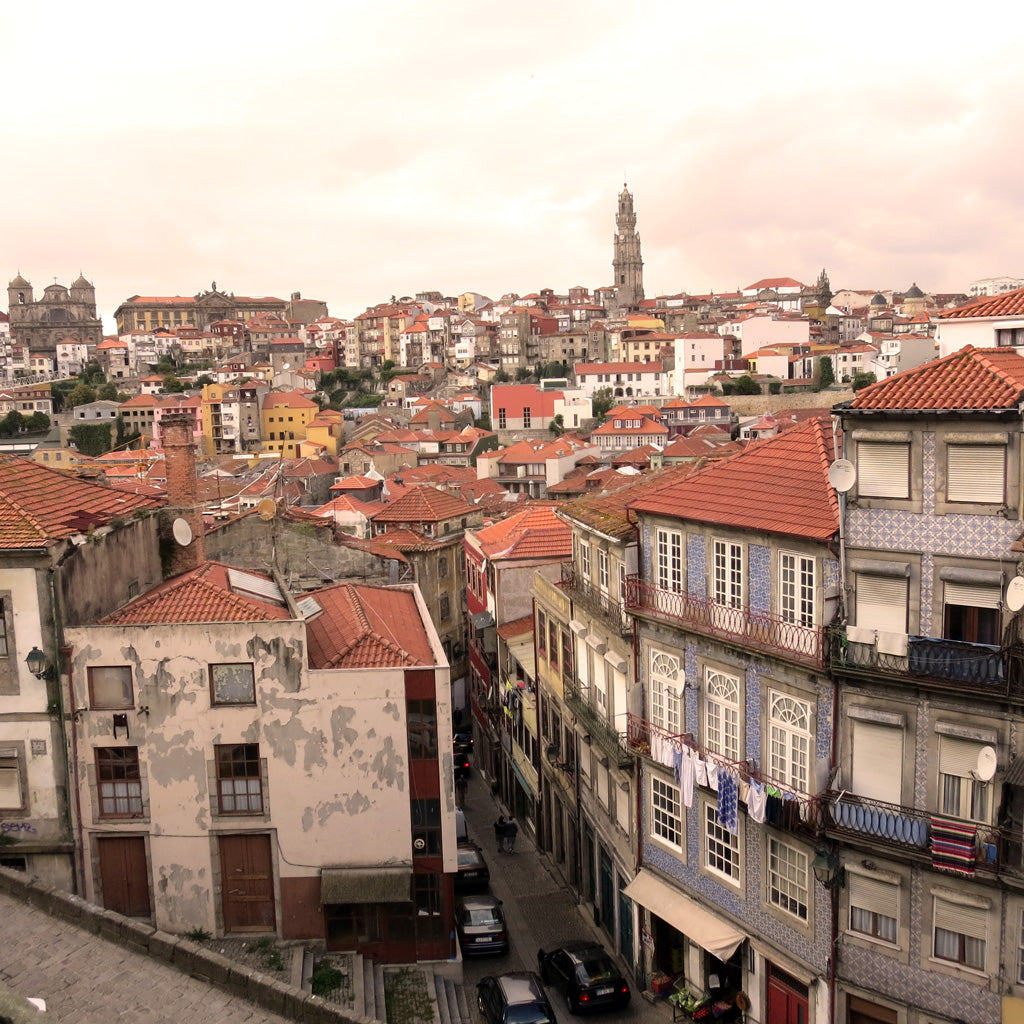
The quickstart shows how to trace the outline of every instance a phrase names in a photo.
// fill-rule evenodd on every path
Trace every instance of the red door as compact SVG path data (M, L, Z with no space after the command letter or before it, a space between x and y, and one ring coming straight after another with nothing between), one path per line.
M221 865L222 902L225 932L273 932L276 926L270 835L220 836L219 845Z
M766 1018L773 1024L808 1024L808 988L790 975L770 963L768 964L767 999L768 1012Z
M138 836L98 837L97 842L100 879L103 903L105 908L129 917L150 917L152 912L150 894L148 868L144 837Z

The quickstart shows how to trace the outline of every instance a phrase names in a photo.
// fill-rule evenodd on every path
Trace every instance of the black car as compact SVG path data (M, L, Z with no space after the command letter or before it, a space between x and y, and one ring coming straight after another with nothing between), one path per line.
M557 1024L556 1018L538 977L532 972L513 972L502 975L485 977L477 984L478 1005L481 1016L485 1024Z
M461 892L485 892L489 884L489 869L483 856L480 847L469 841L458 842L457 850L458 866L454 881L455 890Z
M469 753L456 751L453 754L454 778L469 778L471 767Z
M564 992L568 1009L573 1013L610 1008L623 1008L629 1003L631 996L629 985L604 949L592 941L580 940L567 942L550 952L539 950L537 955L540 974L545 983L556 985Z
M453 751L471 754L473 750L474 742L472 731L468 729L457 729L453 736Z
M509 948L507 927L501 908L501 901L489 895L469 895L462 898L456 906L456 925L459 942L464 956L506 953Z

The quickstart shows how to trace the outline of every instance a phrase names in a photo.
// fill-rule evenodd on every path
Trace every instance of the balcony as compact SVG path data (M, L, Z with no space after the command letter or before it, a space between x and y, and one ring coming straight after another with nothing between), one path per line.
M590 703L588 690L580 686L578 680L564 680L563 693L565 702L576 716L579 723L585 728L593 743L598 745L619 768L629 767L633 763L634 757L626 742L626 736L616 731L612 723L607 719Z
M906 653L881 650L879 642L865 643L850 640L844 627L836 627L831 631L829 656L832 670L843 675L871 677L885 676L974 693L983 693L995 696L1024 696L1024 673L1012 670L1018 667L1009 661L1006 651L996 646L912 635L906 637Z
M631 635L632 629L631 620L618 602L591 582L578 574L572 561L561 564L561 581L563 588L570 593L574 602L601 618L607 625L623 636Z
M704 760L715 762L719 767L735 770L745 782L752 780L783 794L777 818L768 817L765 822L773 827L812 838L820 835L824 823L822 811L824 805L820 797L802 792L762 772L749 761L734 762L708 751L697 744L690 734L673 734L638 715L627 714L627 745L629 749L655 763L665 763L652 756L652 751L666 741L675 746L686 747Z
M626 580L626 606L629 611L707 636L715 637L815 668L824 667L827 641L823 629L806 627L765 611L751 609L746 606L728 607L684 593L659 588L633 575Z

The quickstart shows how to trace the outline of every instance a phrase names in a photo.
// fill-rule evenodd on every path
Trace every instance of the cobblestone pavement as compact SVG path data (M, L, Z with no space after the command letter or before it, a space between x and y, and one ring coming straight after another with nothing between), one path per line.
M0 979L21 996L44 998L48 1012L42 1020L72 1024L179 1024L190 1019L207 1024L286 1024L286 1019L185 975L171 967L106 940L0 893L0 919L3 923L3 940L0 944Z

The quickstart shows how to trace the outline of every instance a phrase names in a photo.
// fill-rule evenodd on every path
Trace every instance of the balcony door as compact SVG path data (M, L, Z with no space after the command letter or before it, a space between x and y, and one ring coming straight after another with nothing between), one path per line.
M1001 596L1000 588L968 585L958 583L946 582L944 586L944 611L943 634L945 639L998 646L1000 642L1000 616L999 607Z

